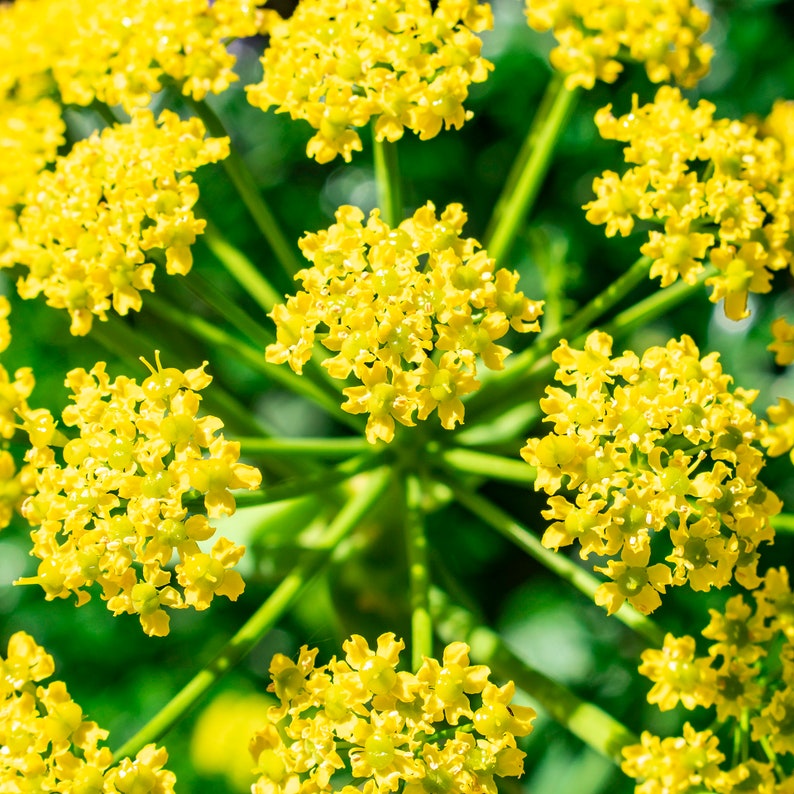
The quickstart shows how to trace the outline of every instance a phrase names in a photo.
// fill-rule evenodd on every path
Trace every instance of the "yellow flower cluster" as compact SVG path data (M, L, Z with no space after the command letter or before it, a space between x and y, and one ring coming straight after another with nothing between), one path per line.
M623 70L622 60L627 59L643 63L650 80L657 83L673 80L686 87L692 87L707 73L713 52L712 47L701 40L709 25L709 15L688 0L526 0L526 13L530 27L540 32L552 31L558 43L550 55L552 65L566 76L566 86L571 89L577 86L592 88L597 78L611 84Z
M54 673L53 659L24 632L17 632L9 640L6 657L0 659L0 792L62 792L70 794L130 794L146 792L153 794L174 794L175 775L163 768L168 758L166 751L151 744L145 746L134 759L125 759L113 767L110 748L101 745L109 734L94 722L85 720L81 707L72 700L63 682L40 683Z
M264 110L276 105L277 112L289 112L293 119L304 119L317 131L307 145L307 155L324 164L341 154L347 162L362 146L357 130L373 117L376 139L396 141L407 127L425 140L436 136L442 127L459 129L472 114L463 107L470 83L484 82L492 65L480 56L481 42L476 33L493 27L490 5L472 0L441 0L432 6L429 0L302 0L287 21L270 11L268 30L271 40L261 60L265 72L261 83L247 87L249 102Z
M434 794L455 791L471 794L496 794L496 779L522 775L524 754L516 745L516 738L531 733L534 710L511 703L515 688L512 681L500 688L489 681L490 669L469 664L468 646L458 641L445 648L441 664L427 656L416 674L396 670L404 644L389 633L379 636L376 650L371 650L363 637L356 635L344 643L345 660L332 659L327 665L315 667L316 649L302 648L297 663L280 654L273 658L270 670L273 681L270 688L282 702L269 710L265 727L254 735L250 747L259 777L252 789L253 794L306 794L324 792L379 794L400 790L405 794Z
M794 711L794 598L786 568L769 569L759 588L754 591L755 610L739 594L729 599L723 611L710 609L711 620L701 634L711 641L706 656L697 656L694 637L667 635L662 649L643 651L640 672L655 683L647 698L662 710L672 709L680 702L686 709L715 706L718 724L743 726L749 739L768 747L757 754L770 762L746 761L729 769L720 768L726 757L718 750L719 738L710 731L698 733L687 724L683 737L662 740L645 731L640 744L624 748L624 771L632 777L645 779L636 791L645 794L661 794L689 791L688 785L699 784L700 790L730 794L739 790L775 794L794 792L794 775L777 777L773 761L781 762L784 755L794 755L794 733L791 716Z
M262 13L255 2L240 0L123 0L108 3L91 0L20 0L0 7L0 95L15 92L20 85L28 95L50 91L53 81L64 103L88 106L96 99L111 106L121 105L127 110L148 104L167 78L178 82L184 94L199 100L209 93L220 93L238 78L232 70L236 59L226 46L230 39L255 35L261 31Z
M57 160L54 170L44 170L29 184L25 205L19 216L19 235L13 243L12 259L28 270L17 284L20 295L27 300L43 293L49 305L70 311L72 334L83 335L90 330L94 315L103 320L111 307L121 315L141 307L141 290L151 290L155 265L145 257L148 251L164 249L168 274L187 274L193 262L190 247L206 224L194 216L192 209L198 197L198 187L186 173L228 155L228 138L204 138L205 130L199 119L181 120L171 111L164 111L156 122L150 110L138 110L129 124L118 124L75 144L69 154Z
M770 456L777 457L789 451L794 464L794 401L780 397L777 404L766 409L769 421L763 424L762 442Z
M609 170L594 181L595 199L585 205L587 219L593 224L606 224L606 236L630 234L637 219L663 221L665 231L651 231L641 251L653 260L651 275L660 277L663 288L680 278L692 284L703 269L703 259L708 254L720 273L705 282L713 288L709 299L716 303L723 299L726 316L736 320L746 317L748 293L768 293L773 271L794 267L790 238L790 219L794 209L794 138L789 131L794 123L794 103L778 102L762 125L728 119L714 120L715 106L702 99L694 109L676 88L660 87L653 102L640 107L635 96L631 113L616 119L608 105L595 115L601 137L628 143L623 152L626 162L634 165L621 175Z
M197 417L201 391L211 380L202 367L184 372L162 366L157 355L157 369L139 385L134 379L119 377L111 381L101 361L88 372L75 368L66 377L73 404L63 410L63 425L78 432L68 441L47 410L27 410L23 416L32 447L26 458L36 472L36 493L23 503L22 513L34 527L32 553L41 560L36 576L18 580L18 584L39 583L49 600L76 595L78 606L91 598L85 588L97 583L112 613L137 614L147 635L167 635L170 623L165 608L207 608L216 594L236 600L245 585L233 567L245 549L219 537L207 554L198 543L211 539L216 531L208 519L234 513L233 489L258 487L262 475L253 467L238 463L239 444L216 434L224 424L213 416ZM206 515L195 511L195 503L202 494ZM174 555L178 560L173 573L168 569Z
M267 347L267 361L289 364L297 374L311 357L315 338L336 355L322 362L333 378L345 379L351 374L364 385L343 389L347 400L342 406L348 413L369 413L366 433L369 441L393 439L395 421L412 426L414 411L421 421L437 409L442 425L449 430L465 417L460 397L478 388L476 361L478 356L488 369L501 369L510 349L496 343L511 327L518 332L537 331L542 305L516 291L518 273L498 268L474 239L459 236L467 217L459 204L451 204L438 216L430 202L393 230L381 220L378 210L373 210L366 221L360 209L346 205L336 211L336 224L316 234L307 234L299 243L304 256L314 265L295 275L305 288L271 313L277 327L277 342ZM435 349L441 357L430 357Z
M593 553L609 560L599 570L610 578L596 592L596 601L613 613L627 600L645 614L657 608L666 587L688 584L698 592L728 584L733 576L748 588L757 585L758 544L772 541L774 534L769 519L781 509L781 502L758 479L765 455L752 444L761 440L762 427L749 407L757 393L739 388L729 392L731 378L723 373L716 353L701 358L695 343L687 336L647 350L641 359L630 350L612 358L612 339L606 334L593 331L580 351L563 342L552 356L559 366L555 378L570 390L549 385L540 404L554 430L543 438L530 438L520 454L538 469L536 487L551 495L564 488L577 492L573 502L561 495L552 495L543 516L553 521L542 538L545 546L556 549L579 541L582 559ZM663 562L651 563L652 536L667 531L672 547Z

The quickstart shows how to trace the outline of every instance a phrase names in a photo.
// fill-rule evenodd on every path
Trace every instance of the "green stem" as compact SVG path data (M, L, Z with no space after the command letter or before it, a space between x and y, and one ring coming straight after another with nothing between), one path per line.
M514 543L536 560L592 600L601 583L596 577L581 568L565 556L546 549L536 536L498 507L488 500L451 481L446 484L452 489L457 501L487 524ZM652 620L638 611L625 601L616 613L615 617L654 646L662 646L664 639L664 631Z
M794 533L794 514L779 514L770 519L771 526L778 532L790 533Z
M405 523L410 585L411 621L411 638L412 670L419 671L425 657L433 657L433 629L429 606L429 588L430 584L427 551L427 540L425 532L421 483L415 475L407 475L405 484L406 518Z
M431 607L436 623L436 631L445 642L464 641L470 645L472 661L488 665L500 677L510 679L534 699L556 721L595 750L618 764L622 761L621 748L638 742L638 738L622 724L598 707L581 699L568 689L526 663L510 650L498 634L489 628L479 625L471 613L452 603L447 595L437 588L431 588Z
M536 474L534 467L522 461L497 455L459 448L442 451L439 457L441 461L447 468L458 472L462 472L505 481L530 485L534 483Z
M556 348L562 339L571 339L589 327L599 317L615 305L628 294L640 283L646 279L652 263L651 259L643 256L604 290L567 320L552 334L539 338L531 347L508 360L506 369L485 383L481 389L467 402L467 411L491 404L495 393L503 394L508 391L513 395L513 388L517 382L524 379L538 361Z
M536 118L518 155L506 182L506 187L497 201L492 219L484 237L484 246L497 263L501 263L502 258L509 253L517 234L519 226L526 218L538 193L551 161L553 150L572 111L578 91L566 89L563 78L555 77L547 89L553 96L552 100L545 100L541 107L548 107L548 112Z
M256 183L242 158L232 146L229 156L222 161L222 165L240 197L254 220L257 227L268 242L284 272L291 277L302 267L293 247L284 236L278 223L262 196ZM229 137L225 127L213 109L204 101L189 100L188 101L202 120L211 136Z
M377 193L377 200L381 213L382 220L394 229L402 221L402 194L396 142L385 140L378 140L375 135L373 123L373 154Z
M382 449L385 445L371 445L365 439L352 437L340 438L236 438L240 442L243 454L251 456L256 455L322 458L327 459L344 458L356 453Z
M147 306L159 317L182 328L197 337L224 350L257 371L265 375L271 380L298 394L311 400L339 421L360 431L362 423L342 410L337 397L329 394L305 376L298 376L287 368L266 362L263 353L251 347L213 323L164 301L153 295L147 299Z
M381 455L365 454L346 461L333 469L307 474L302 473L284 482L252 492L235 493L235 501L238 508L270 504L297 498L332 487L358 474L375 468L382 463ZM185 506L190 507L203 505L203 496L193 500L185 500Z
M211 251L227 271L267 314L275 305L282 302L282 297L279 293L249 259L223 236L215 225L208 222L204 233L203 240Z
M289 573L260 607L225 645L217 656L202 670L157 714L114 754L114 761L137 754L146 744L159 741L197 702L216 682L237 665L275 624L284 613L295 601L305 588L324 568L331 561L334 551L344 539L375 506L389 485L388 470L382 470L371 477L346 504L329 525L323 546L313 550Z

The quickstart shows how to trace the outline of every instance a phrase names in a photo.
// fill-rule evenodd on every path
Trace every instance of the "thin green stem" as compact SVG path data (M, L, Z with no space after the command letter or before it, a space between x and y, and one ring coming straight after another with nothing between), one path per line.
M522 461L497 455L459 448L444 450L439 456L440 460L448 469L469 474L475 474L490 478L511 482L529 485L534 484L536 473L535 468Z
M259 372L293 392L311 400L339 421L359 431L362 423L341 409L337 396L330 394L305 376L298 376L289 369L266 362L263 353L251 347L218 326L192 313L180 309L170 303L163 301L156 296L150 296L147 301L147 306L157 315L164 320L180 327L199 338L225 351Z
M470 645L472 661L488 665L500 677L510 679L537 702L552 718L591 747L617 764L622 761L621 748L638 742L638 738L623 725L597 706L581 699L568 689L531 666L510 650L498 634L489 628L479 624L471 613L452 602L446 594L437 588L431 588L431 606L438 635L446 642L465 641Z
M373 154L378 206L381 212L382 219L392 228L396 227L402 220L402 194L396 142L385 140L378 140L375 135L373 123Z
M794 514L780 514L771 518L770 523L775 530L779 532L790 533L794 533Z
M498 507L488 500L454 482L450 481L446 484L452 489L457 501L487 524L511 541L548 569L592 600L601 583L596 577L581 568L565 556L546 549L530 531ZM664 640L664 632L657 624L625 602L615 614L615 617L651 644L660 647Z
M235 495L235 501L238 508L270 504L297 498L330 488L361 473L375 468L382 463L381 455L365 454L344 462L334 469L325 469L319 472L306 474L302 473L290 479L254 492L242 492ZM203 505L203 496L194 500L185 501L185 506L189 507Z
M236 438L241 444L242 452L247 455L257 455L318 458L327 459L345 458L353 454L385 448L383 444L375 445L369 444L365 439L356 437L338 438Z
M553 99L540 107L548 107L548 113L539 116L533 124L515 162L506 182L506 187L496 204L493 217L484 238L484 246L498 264L508 254L515 240L520 225L526 218L539 191L548 169L554 148L573 109L579 91L566 89L563 79L555 76L547 90L553 93Z
M275 624L284 613L296 600L305 588L325 567L332 559L333 553L340 543L376 505L389 485L388 470L382 470L373 475L342 508L328 527L323 546L312 550L284 579L260 607L224 646L216 657L201 671L145 725L114 754L114 760L134 756L146 744L159 741L198 701L216 682L237 665Z
M268 242L284 272L291 277L300 269L301 265L294 248L288 241L271 211L261 194L255 181L243 159L232 146L229 156L222 161L222 165L243 202L254 220L257 227ZM221 120L212 108L204 101L187 100L202 120L211 135L221 137L229 136Z
M431 657L433 648L433 629L429 606L429 588L430 584L427 548L422 501L422 489L419 479L414 475L407 475L404 486L406 506L405 528L409 569L411 614L411 640L412 668L415 672L421 667L424 657Z
M274 305L282 302L282 296L248 258L225 238L214 224L208 222L202 238L210 250L227 271L251 296L266 313L271 311Z

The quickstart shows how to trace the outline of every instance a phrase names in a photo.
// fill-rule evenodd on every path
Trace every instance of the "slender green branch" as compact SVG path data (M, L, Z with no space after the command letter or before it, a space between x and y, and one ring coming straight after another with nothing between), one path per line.
M566 556L552 552L544 547L536 536L498 507L488 500L451 481L446 484L452 489L457 501L487 524L514 543L548 569L573 586L592 600L601 582L594 576L578 566ZM654 621L643 615L628 603L624 603L616 613L615 617L651 644L661 646L664 640L664 632Z
M270 504L300 497L332 487L358 474L375 468L382 463L381 455L365 454L346 461L333 469L309 473L301 473L290 479L254 492L235 493L235 501L238 508ZM203 504L203 496L193 500L185 500L185 506L191 507Z
M447 595L437 588L431 588L431 607L436 624L436 631L445 642L464 641L470 645L473 662L489 665L500 677L511 679L528 694L555 720L591 747L617 764L622 760L621 749L626 746L637 743L638 739L631 731L600 708L581 699L565 687L529 665L510 650L498 634L489 628L479 625L471 613L452 603Z
M780 514L771 518L770 522L772 526L776 531L786 533L794 533L794 514Z
M342 410L337 397L328 393L306 376L298 376L289 369L266 362L263 353L247 345L218 326L192 313L182 310L171 304L161 300L156 296L150 296L147 301L147 306L161 318L186 330L195 336L231 354L255 370L265 375L271 380L298 394L311 400L339 421L360 431L361 422L351 415Z
M412 668L415 672L422 666L424 656L431 657L433 648L433 629L429 606L429 588L430 584L427 548L422 501L422 489L419 479L414 475L407 475L405 482L406 518L405 525L410 584L411 622L411 640Z
M291 277L300 269L301 265L294 248L288 241L271 211L261 194L255 181L243 159L232 146L229 156L222 161L222 165L257 226L271 247L280 265L286 274ZM188 100L197 114L201 118L210 134L214 136L227 137L228 133L220 119L212 108L204 101Z
M396 227L402 220L402 194L396 142L386 140L378 141L375 135L373 123L373 153L378 205L380 209L382 219L392 228Z
M459 472L474 474L505 481L530 485L534 483L536 474L534 467L518 459L512 459L497 455L459 448L444 450L439 456L442 463L449 469Z
M224 646L218 655L185 686L174 698L115 753L114 760L134 756L145 744L158 741L178 722L217 681L237 665L275 624L288 608L293 604L309 582L317 576L331 560L334 551L342 541L376 505L389 485L388 470L381 470L370 478L347 503L329 525L322 547L313 550L289 573L261 606Z
M563 79L556 77L551 82L548 91L553 92L553 100L542 105L549 110L543 117L539 114L532 126L508 177L505 189L496 204L493 218L484 238L484 246L498 263L509 253L517 234L520 224L524 222L539 191L551 161L553 150L572 111L578 92L566 89Z
M282 296L248 258L225 238L214 224L208 222L202 239L211 251L227 271L253 298L266 313L272 310L275 304L282 302Z
M236 439L241 443L242 452L247 455L256 455L323 458L327 459L344 458L356 453L382 449L385 445L371 445L365 439L356 437L334 438L240 438Z

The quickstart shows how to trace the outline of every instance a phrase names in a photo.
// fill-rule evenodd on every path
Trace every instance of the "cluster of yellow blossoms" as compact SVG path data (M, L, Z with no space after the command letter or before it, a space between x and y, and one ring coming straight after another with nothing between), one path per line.
M459 236L467 217L459 204L449 205L438 218L430 202L393 230L383 222L375 209L363 225L364 215L358 208L343 205L336 213L336 223L326 230L305 236L299 243L303 254L314 265L295 275L305 288L271 313L277 327L277 342L267 347L267 360L274 363L288 362L297 374L311 357L316 337L336 355L322 362L333 378L345 379L351 374L364 385L346 388L343 409L351 413L369 413L366 434L369 441L393 439L395 420L410 427L414 411L421 421L437 409L443 427L450 429L463 420L464 410L460 397L477 389L476 358L490 369L501 369L510 349L495 343L511 329L522 332L539 330L538 318L543 306L516 291L518 273L496 268L494 262L474 239ZM318 335L317 326L325 326L327 332ZM434 350L441 353L440 357L430 357Z
M702 357L689 336L647 350L641 359L631 351L613 358L609 335L593 331L580 351L563 342L552 356L559 366L555 378L574 392L550 385L540 404L554 430L543 438L530 438L520 454L537 469L536 488L555 495L562 487L578 492L573 502L561 495L551 496L544 517L554 521L542 538L545 546L556 549L579 541L582 559L594 554L612 559L596 569L610 578L596 592L596 601L614 612L627 600L645 614L657 608L666 587L688 584L697 591L726 586L734 575L745 587L757 586L758 544L772 541L774 534L769 519L781 509L781 501L758 480L765 456L752 444L761 440L763 429L749 407L757 393L739 388L729 392L731 377L723 373L716 353ZM652 536L667 530L672 546L664 561L650 564Z
M741 763L726 771L721 766L726 759L719 749L719 737L710 730L698 732L687 723L683 736L661 740L647 731L642 734L641 744L624 748L624 771L632 777L645 779L637 789L638 794L669 794L688 791L696 783L700 790L728 794L745 791L760 794L789 794L794 791L794 776L782 773L783 756L794 755L794 612L794 598L785 567L768 570L759 588L754 591L755 609L740 594L729 599L723 611L710 610L711 621L701 634L711 642L706 656L697 656L695 639L688 635L678 638L668 633L662 649L643 652L640 672L655 683L647 698L662 710L672 709L680 702L686 709L715 706L717 722L746 734ZM764 761L751 759L746 739L759 743L757 755Z
M104 319L111 306L121 315L141 307L140 290L151 290L155 264L145 258L148 251L164 249L168 274L186 274L192 266L191 245L206 223L195 218L192 208L198 198L198 188L185 173L228 155L228 138L204 138L204 125L196 118L184 121L171 111L164 111L156 122L150 110L137 110L128 124L118 124L75 144L69 154L58 159L54 170L43 170L28 188L26 204L18 217L19 233L11 253L13 260L28 269L17 285L22 298L32 298L43 292L49 305L70 311L72 334L83 335L90 330L94 315Z
M67 440L48 411L27 409L22 414L31 445L26 459L35 472L35 494L24 500L22 513L34 527L32 553L41 560L37 574L17 583L39 583L49 600L76 595L79 606L91 597L85 588L97 582L112 613L137 614L147 635L167 635L170 623L165 608L207 608L216 594L235 600L244 588L241 576L232 569L245 549L222 537L205 553L198 542L210 540L216 531L208 519L233 514L236 505L230 489L259 487L261 476L257 469L238 462L239 444L216 434L224 424L214 416L197 417L201 391L211 380L202 367L184 372L161 366L157 356L157 369L139 385L134 379L119 377L111 381L101 361L89 371L74 369L66 377L73 404L63 410L63 425L78 432ZM206 515L194 511L202 494ZM168 568L175 554L178 560L173 573Z
M627 58L644 64L649 78L655 83L673 80L686 87L692 87L707 73L714 50L700 39L709 27L710 16L688 0L537 0L526 0L526 13L530 27L541 32L552 31L558 43L550 55L552 65L566 76L566 86L571 89L577 86L592 88L597 78L609 83L615 81L623 68L621 60Z
M621 175L608 170L593 183L597 198L585 205L587 219L594 224L606 224L606 235L629 235L637 219L664 221L664 231L651 231L641 251L653 260L651 275L661 277L661 286L667 286L680 278L692 284L701 272L706 254L720 272L705 282L713 287L710 298L715 303L723 298L726 316L737 320L747 316L748 293L768 293L773 271L794 267L790 233L794 202L794 102L776 102L769 116L760 124L712 117L716 106L702 99L694 109L675 87L660 87L653 102L640 107L635 96L631 113L615 118L609 105L598 112L595 119L602 137L628 143L623 152L626 162L634 165Z
M255 2L244 0L120 0L110 3L82 0L20 0L0 7L0 94L16 94L19 87L29 96L57 89L64 104L89 105L96 99L111 106L121 105L127 110L147 104L167 79L180 83L183 93L199 100L209 93L221 93L237 78L232 69L236 60L226 45L232 39L255 35L261 31L262 13Z
M263 56L264 78L259 84L247 87L249 102L265 110L275 105L279 112L289 112L293 119L304 119L317 131L307 145L307 155L324 164L340 154L349 162L353 152L362 149L357 129L374 117L374 131L378 140L397 141L407 126L423 140L436 136L442 127L459 129L472 113L463 109L470 83L484 82L492 65L480 56L481 40L474 34L493 27L490 5L472 0L440 0L436 6L427 0L302 0L287 21L270 11L267 28L271 40Z
M516 745L516 738L531 733L534 710L511 703L515 688L512 682L500 687L489 681L490 668L470 665L467 645L457 642L446 646L441 663L427 656L416 674L396 670L404 644L389 633L379 636L376 651L371 650L363 637L356 635L344 643L345 660L332 659L327 665L315 667L316 649L302 648L297 663L277 654L270 667L273 682L270 687L281 703L269 710L265 727L254 735L250 747L259 777L252 789L253 794L305 794L334 791L343 794L382 794L399 790L407 794L439 794L456 790L470 794L497 794L495 779L522 775L524 754Z
M112 766L112 752L103 743L109 734L94 722L85 720L81 707L72 700L63 682L54 680L45 686L41 683L55 672L53 659L25 632L18 632L10 638L6 657L0 659L0 791L12 793L23 792L61 792L65 794L132 794L147 792L154 794L174 794L175 775L163 767L168 757L166 751L151 744L145 746L134 759L123 759L118 765Z

